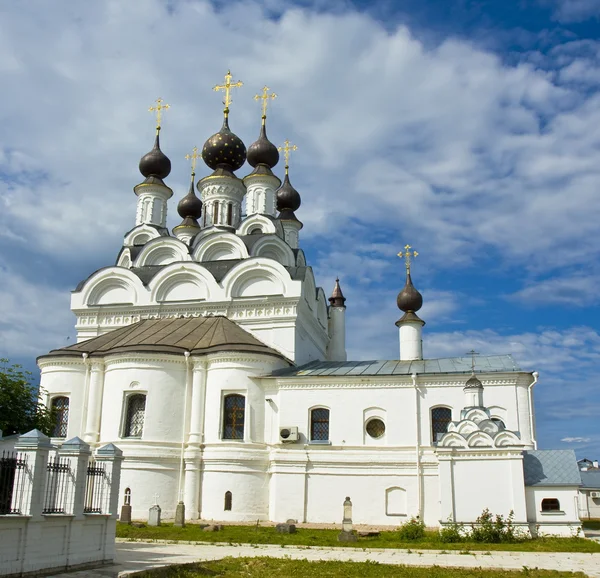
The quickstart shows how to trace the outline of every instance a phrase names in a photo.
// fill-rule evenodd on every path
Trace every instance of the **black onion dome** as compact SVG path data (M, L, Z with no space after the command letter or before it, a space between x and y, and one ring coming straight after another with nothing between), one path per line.
M195 219L201 218L203 202L194 194L194 183L192 179L190 187L187 195L180 200L177 206L177 210L180 216L184 219L188 217Z
M246 147L240 138L230 131L227 118L225 118L221 130L209 138L204 144L202 152L202 157L207 166L214 170L220 167L227 167L234 171L242 167L246 159Z
M247 160L252 167L257 167L257 165L262 164L272 168L279 162L279 153L277 147L267 139L265 124L262 124L259 139L250 145L247 152Z
M397 297L397 304L399 309L405 312L417 312L422 306L423 302L423 298L419 291L413 286L410 272L407 272L406 284Z
M161 179L161 180L167 177L171 171L171 160L160 150L159 135L157 132L153 149L148 153L142 157L139 163L139 170L144 177L155 177Z
M292 186L287 173L286 173L283 184L276 192L277 202L277 210L281 212L286 211L297 211L301 204L300 193Z
M476 377L474 373L473 373L466 383L464 389L483 389L483 385L481 381Z

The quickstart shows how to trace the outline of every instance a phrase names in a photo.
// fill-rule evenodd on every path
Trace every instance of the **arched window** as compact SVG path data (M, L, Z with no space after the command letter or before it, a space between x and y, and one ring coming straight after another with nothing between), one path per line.
M232 225L233 217L233 204L230 202L227 207L227 224L231 226Z
M436 407L431 409L431 420L432 442L436 443L438 436L447 432L448 425L451 421L452 417L451 409L446 407Z
M227 491L225 494L224 505L224 510L227 511L231 511L232 509L232 495L231 491Z
M544 498L541 503L541 511L543 512L560 511L560 503L558 499L554 498Z
M329 425L330 411L325 408L316 408L311 410L310 417L310 441L329 441Z
M219 205L218 201L214 201L213 206L213 225L214 225L218 224L219 206Z
M231 394L224 397L223 414L223 432L222 439L227 439L244 440L245 405L245 396L237 394Z
M141 437L143 432L144 421L146 400L146 396L142 394L136 394L127 397L126 416L124 432L124 437Z
M52 433L52 437L64 438L67 436L69 409L69 398L64 396L52 398L51 407L51 411L53 412L55 421Z
M125 489L124 498L124 505L131 505L131 491L129 487Z

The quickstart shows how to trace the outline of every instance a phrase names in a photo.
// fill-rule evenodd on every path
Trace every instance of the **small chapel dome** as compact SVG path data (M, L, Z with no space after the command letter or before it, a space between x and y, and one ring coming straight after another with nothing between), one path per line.
M481 381L476 377L474 373L473 373L466 383L464 389L483 389L483 385Z
M252 167L257 167L257 165L262 164L271 169L279 162L279 153L276 146L268 140L266 133L266 127L264 122L261 127L259 138L249 146L247 153L247 160Z
M227 115L220 131L210 137L204 144L202 152L202 157L207 166L214 170L218 168L228 168L234 171L242 167L246 159L246 148L241 139L230 130Z
M284 213L297 211L301 204L300 194L291 184L288 174L286 170L284 181L281 187L276 191L277 203L277 210Z
M335 285L331 295L328 299L332 307L345 307L345 303L346 299L343 294L339 282L339 278L336 278Z
M408 270L405 286L400 292L397 297L397 305L399 309L405 312L415 312L422 308L423 302L423 298L420 292L416 289L412 283L410 272Z
M180 216L184 219L187 217L198 220L201 216L203 203L196 195L194 191L194 181L192 179L188 193L179 202L177 206L177 210Z
M161 179L161 180L167 177L171 171L171 160L160 150L159 133L157 132L153 149L141 158L139 165L139 170L144 177L155 177Z

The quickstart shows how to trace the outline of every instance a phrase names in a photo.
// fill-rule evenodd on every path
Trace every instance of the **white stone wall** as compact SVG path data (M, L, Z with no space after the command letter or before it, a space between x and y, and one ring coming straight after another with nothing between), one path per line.
M591 491L600 492L600 490L587 490L581 489L579 493L580 515L581 519L600 519L600 498L592 498L590 494Z
M526 488L527 516L533 535L556 535L568 537L581 535L581 523L579 519L578 504L578 486L566 487L531 486ZM559 500L560 506L560 512L541 512L541 503L544 498L555 498Z

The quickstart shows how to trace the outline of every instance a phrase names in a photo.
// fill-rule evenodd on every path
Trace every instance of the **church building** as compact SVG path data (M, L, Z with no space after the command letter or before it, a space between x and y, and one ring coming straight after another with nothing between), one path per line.
M241 85L228 73L222 86L225 107L222 128L188 156L192 166L189 190L176 205L182 221L169 232L166 213L173 191L166 183L172 163L160 148L161 114L169 105L156 101L157 129L154 146L138 163L143 180L134 187L138 207L115 263L94 272L73 290L70 306L76 318L77 344L53 350L37 359L47 405L56 409L55 445L77 435L94 448L114 442L124 453L121 490L130 499L134 519L145 519L156 499L168 519L182 501L189 520L341 522L343 498L352 497L354 523L398 525L415 516L434 528L449 521L472 523L486 507L494 514L514 515L515 525L532 532L569 535L579 527L577 489L581 482L573 451L538 451L532 391L539 374L520 369L509 354L440 359L423 359L423 321L418 314L424 300L411 279L411 246L405 246L406 284L398 293L399 321L399 359L349 362L345 345L346 300L338 279L329 298L317 282L301 247L300 194L292 185L289 170L290 141L278 150L266 136L266 103L275 96L266 86L256 98L262 102L262 122L257 140L247 148L229 126L230 90ZM196 160L201 158L209 170L196 182ZM281 150L286 158L282 183L276 172ZM247 160L251 169L237 176Z

